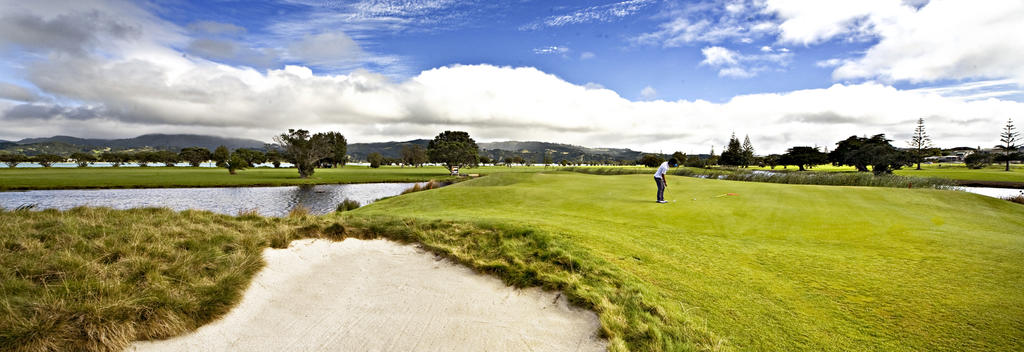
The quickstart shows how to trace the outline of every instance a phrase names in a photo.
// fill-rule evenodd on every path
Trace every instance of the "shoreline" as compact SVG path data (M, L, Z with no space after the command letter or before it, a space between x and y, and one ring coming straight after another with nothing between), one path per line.
M50 187L15 187L7 188L0 185L0 192L19 192L53 190L104 190L109 189L113 190L132 189L184 189L207 188L235 188L258 187L285 187L306 186L329 185L369 184L380 183L416 183L433 181L447 181L455 178L446 176L442 178L438 178L407 180L356 181L352 182L324 182L281 184L260 183L246 184L212 185L133 185L101 186L70 186L66 187L62 186Z

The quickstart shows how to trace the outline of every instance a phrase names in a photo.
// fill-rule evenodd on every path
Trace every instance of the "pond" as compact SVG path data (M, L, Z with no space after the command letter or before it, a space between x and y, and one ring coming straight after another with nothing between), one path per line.
M309 208L313 214L324 214L334 211L337 205L345 199L358 201L362 206L383 198L398 195L417 183L368 183L370 184L311 185L280 187L181 188L122 189L76 190L47 190L0 192L0 207L12 209L25 205L35 205L37 209L68 209L78 206L92 206L122 209L145 207L166 207L176 210L197 209L235 216L241 211L254 209L264 216L283 216L299 205Z
M979 194L991 197L1000 198L1004 199L1015 196L1024 194L1024 189L1004 188L982 187L956 187L967 192Z

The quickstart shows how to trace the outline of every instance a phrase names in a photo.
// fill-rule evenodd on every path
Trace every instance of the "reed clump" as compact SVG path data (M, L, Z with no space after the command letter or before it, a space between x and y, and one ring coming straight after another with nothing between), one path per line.
M430 180L422 185L418 183L412 187L403 191L401 194L405 194L434 189L443 187L451 184L451 182L442 182L434 180Z
M336 212L341 212L353 210L358 208L362 205L357 201L346 198L336 206Z

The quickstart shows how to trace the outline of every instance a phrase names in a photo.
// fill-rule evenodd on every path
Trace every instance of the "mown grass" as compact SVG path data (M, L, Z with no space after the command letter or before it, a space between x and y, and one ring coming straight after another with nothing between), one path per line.
M227 312L263 263L259 252L266 247L283 247L296 238L385 238L414 243L519 287L536 286L562 290L573 303L596 310L614 351L759 350L887 351L892 350L1021 350L1024 346L1024 269L1019 264L1024 251L1024 205L953 191L767 184L670 177L667 198L677 202L656 205L649 175L596 176L571 173L547 174L497 174L438 189L391 198L351 211L315 217L298 210L286 218L266 218L244 212L235 217L196 211L175 212L162 209L117 210L81 207L66 211L0 211L0 308L0 350L120 350L131 340L170 337L195 328Z
M239 171L237 175L231 175L222 168L161 167L127 168L0 168L0 190L123 188L195 187L276 186L311 184L336 184L386 182L416 182L434 180L453 180L444 167L430 166L418 168L389 166L376 169L363 166L346 166L341 168L317 169L312 178L300 179L296 169L255 168ZM544 167L504 167L486 166L463 169L463 173L489 174L494 173L525 172L529 173L543 171Z
M895 175L911 177L934 178L968 181L981 181L1004 182L1024 183L1024 165L1018 164L1011 164L1011 172L1004 171L1004 166L996 165L991 165L981 169L969 169L962 163L936 163L934 164L922 164L922 170L916 170L916 166L907 167L894 171ZM814 172L845 173L856 173L856 168L849 166L818 165L808 171ZM780 166L773 169L768 167L751 167L752 170L783 171L794 171L794 167L784 168Z
M384 200L352 212L351 217L400 215L421 221L448 220L475 223L520 224L549 235L553 242L569 243L593 270L612 272L614 285L631 286L642 296L644 306L615 305L632 319L623 320L594 304L614 346L635 350L677 350L715 348L764 351L881 351L904 350L954 351L971 350L1003 351L1024 349L1024 268L1020 265L1024 252L1024 205L957 191L754 183L670 177L666 204L654 204L655 188L648 175L599 176L568 174L496 175L439 189ZM610 297L610 293L580 281L580 286L597 297Z
M582 253L568 242L541 231L515 224L404 219L392 216L307 216L298 211L285 218L263 218L247 211L233 217L197 211L174 212L166 209L113 210L106 208L76 208L66 211L0 211L0 232L14 234L3 239L0 261L0 303L7 312L0 319L0 350L37 351L62 350L117 351L134 340L159 339L182 334L217 318L235 305L254 274L262 267L261 250L268 247L282 248L297 238L383 238L415 244L483 272L497 276L516 288L537 286L562 291L575 304L601 311L603 334L614 340L613 350L645 350L652 346L690 347L695 342L706 349L717 349L722 342L696 322L686 325L665 325L664 311L650 303L642 286L630 281L617 267Z
M933 164L929 165L922 165L922 170L917 170L912 167L894 171L898 175L906 176L944 178L956 180L977 181L1011 182L1024 184L1024 165L1016 164L1011 164L1011 171L1005 171L1005 166L999 165L993 165L980 169L969 169L962 164Z
M706 169L700 168L680 167L669 170L670 175L737 181L777 183L786 184L803 184L845 186L891 187L902 188L947 188L956 186L956 182L948 179L931 177L910 177L894 175L876 176L870 173L856 172L789 172L781 170L767 172L738 168L714 168ZM601 175L653 174L655 169L641 168L594 167L574 167L560 169L564 171Z

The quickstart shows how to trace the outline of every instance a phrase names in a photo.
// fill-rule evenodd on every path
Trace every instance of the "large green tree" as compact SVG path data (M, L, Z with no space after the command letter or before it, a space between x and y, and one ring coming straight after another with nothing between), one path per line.
M19 164L23 162L28 161L29 158L21 154L5 153L0 153L0 161L6 164L10 168L15 168Z
M193 167L198 167L204 162L212 159L212 153L208 149L200 147L190 147L182 149L179 153L179 158L189 163Z
M754 149L750 140L749 135L746 135L742 146L741 157L741 165L746 168L755 163Z
M348 160L347 153L347 139L339 132L327 132L322 134L325 141L330 152L329 156L320 161L330 167L344 166Z
M157 163L161 161L158 154L153 151L141 151L134 153L131 157L138 165L140 167L147 167L151 163Z
M785 165L791 165L798 166L799 170L803 171L807 168L828 163L828 155L813 147L801 146L791 148L784 154L780 158L779 163Z
M734 133L730 138L730 139L725 151L721 155L718 161L718 165L729 166L739 166L743 165L743 152L741 144Z
M85 153L80 152L76 153L70 154L70 158L74 160L77 163L78 167L88 167L90 163L94 162L98 159L94 155L90 153Z
M404 165L408 165L418 167L425 163L429 160L425 149L418 145L407 145L402 147L401 152L402 162Z
M65 158L57 155L51 154L41 154L33 157L32 160L40 165L45 168L51 167L53 163L56 163L65 161Z
M171 151L165 150L155 152L156 157L155 157L157 161L163 163L167 167L173 167L182 160L178 153Z
M1019 145L1017 145L1020 135L1017 131L1013 123L1012 119L1009 119L1000 135L1000 140L1001 144L995 147L1002 152L997 161L1005 162L1005 171L1010 171L1010 163L1011 161L1019 158Z
M869 138L853 136L837 143L837 148L828 154L829 161L836 165L845 165L854 166L858 171L867 172L869 165L875 175L890 174L894 171L913 164L913 158L909 153L899 150L890 144L891 140L886 139L884 134L879 134Z
M660 155L652 154L645 154L640 158L639 163L647 167L659 167L661 163L665 161Z
M259 164L266 162L267 160L266 154L260 151L243 148L239 148L234 151L232 155L238 155L245 163L249 167L254 167Z
M122 163L130 161L131 156L125 153L121 152L105 152L100 155L100 161L111 163L111 167L120 167Z
M385 158L381 154L376 152L371 152L373 153L368 154L367 159L369 163L371 168L378 168L385 162Z
M216 164L217 167L225 167L227 162L231 155L231 153L226 146L222 145L216 148L212 154L212 159Z
M321 160L333 155L333 151L326 135L322 133L311 135L307 130L299 129L289 129L288 132L275 137L275 142L281 146L285 160L293 164L298 170L300 178L307 178L313 175L317 163Z
M444 164L451 173L456 168L468 166L476 166L478 162L478 158L479 148L476 142L471 138L467 132L459 131L444 131L435 137L428 145L427 154L431 162Z
M928 151L931 147L931 138L925 131L923 118L919 118L918 123L908 143L912 150L912 158L916 165L916 170L921 170L921 164L925 157L928 156Z
M280 151L275 148L268 148L267 154L265 154L267 162L273 164L274 168L280 168L283 157Z

